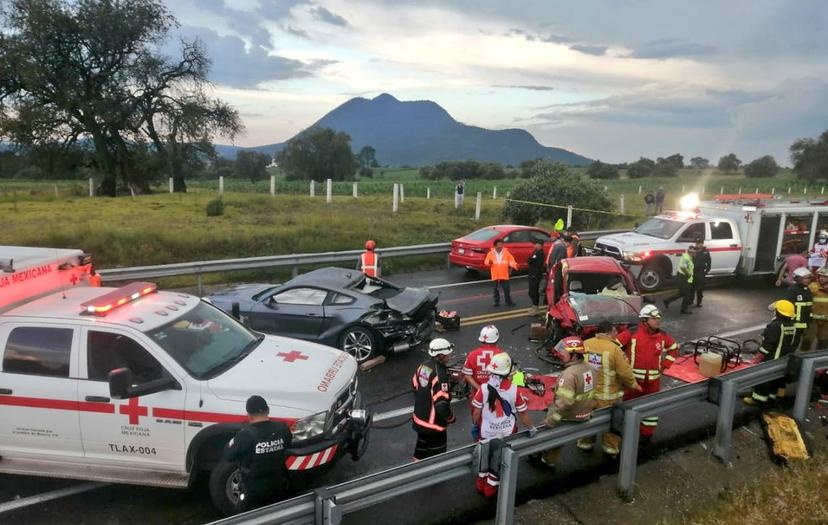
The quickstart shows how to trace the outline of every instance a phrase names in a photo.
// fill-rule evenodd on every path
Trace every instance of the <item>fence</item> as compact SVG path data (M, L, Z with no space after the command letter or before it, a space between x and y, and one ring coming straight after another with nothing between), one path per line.
M351 263L356 261L363 250L350 250L349 251L280 255L208 261L201 261L137 267L106 269L99 272L103 280L109 282L189 275L195 275L197 279L198 294L202 294L202 275L209 273L284 267L292 267L294 275L298 274L299 267L307 265L339 263L344 261ZM376 251L384 258L391 257L417 256L449 253L451 242L429 244L383 248ZM584 232L580 234L582 240L592 240L604 235L625 232L630 230L605 230L601 231Z
M528 437L525 432L507 439L500 458L501 472L496 521L498 525L512 524L520 458L572 442L580 438L612 430L622 433L622 447L617 488L620 496L628 499L633 496L638 449L639 426L641 419L679 410L693 404L709 402L719 406L715 439L714 455L725 463L730 461L731 438L737 393L741 390L782 377L798 381L792 417L803 422L813 385L815 370L828 368L828 351L796 354L702 382L683 386L615 405L609 409L599 410L589 422L563 425L550 429L543 429L534 437ZM280 503L214 522L213 525L257 524L313 524L334 525L340 523L344 515L370 507L404 494L460 477L472 478L478 454L487 454L487 442L463 447L423 461L404 465L312 492Z

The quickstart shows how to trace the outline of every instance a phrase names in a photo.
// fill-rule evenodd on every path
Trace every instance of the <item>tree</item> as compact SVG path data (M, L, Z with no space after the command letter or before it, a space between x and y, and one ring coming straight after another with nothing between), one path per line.
M795 141L790 147L791 155L791 159L794 164L794 170L799 178L810 181L821 180L828 178L828 130L826 130L816 140L811 138L801 138Z
M359 165L350 147L351 138L347 133L335 131L329 128L310 128L291 139L277 155L276 159L288 179L323 180L329 178L336 180L342 180L351 179Z
M639 160L630 164L627 169L627 173L630 178L642 178L651 176L655 166L655 162L652 160L641 156Z
M746 165L744 169L745 175L747 177L755 178L764 177L773 177L778 173L779 167L773 156L767 155L756 159Z
M657 158L655 165L651 174L654 177L673 177L677 176L679 168L677 161L676 163L675 155L667 158Z
M615 179L619 178L619 172L617 167L611 164L603 163L599 160L596 160L588 167L587 172L588 176L594 179Z
M379 166L379 165L375 158L376 152L375 148L365 145L357 155L356 158L360 165L360 169L359 171L360 177L373 177L373 172L372 168Z
M667 157L663 159L659 158L656 163L662 162L674 166L676 170L683 169L684 167L683 156L677 153Z
M267 167L272 159L269 155L253 151L243 151L237 153L235 165L235 172L238 177L248 179L254 183L267 177Z
M720 158L717 166L719 171L726 172L734 172L738 170L742 163L742 161L736 157L735 153L730 153Z
M695 169L707 169L710 167L710 163L708 159L699 156L693 157L690 161L690 166Z
M610 211L613 206L611 201L598 183L582 175L570 172L566 166L543 161L534 163L529 180L521 181L511 192L511 199L504 204L502 214L504 219L512 221L516 224L534 225L543 218L554 219L566 216L566 210L542 205L547 204L559 206L571 205L577 208ZM608 214L574 211L572 222L580 227L599 227L608 223L611 218ZM530 204L515 201L525 201L539 204Z

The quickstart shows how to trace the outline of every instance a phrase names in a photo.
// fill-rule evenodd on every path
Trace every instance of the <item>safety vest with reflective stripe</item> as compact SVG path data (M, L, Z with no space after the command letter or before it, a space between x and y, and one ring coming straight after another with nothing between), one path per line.
M365 275L372 277L377 277L379 274L379 255L375 252L370 250L362 253L360 258L361 270Z
M587 352L586 361L597 371L596 384L596 399L604 401L618 400L624 396L624 387L633 389L636 384L633 372L619 343L605 334L597 334L596 336L585 340L584 345Z
M795 305L796 310L795 327L800 330L804 330L808 325L811 319L811 309L813 305L813 298L810 289L798 283L794 283L788 290L787 299Z
M798 331L794 324L787 324L777 317L767 325L763 333L763 342L758 351L763 354L765 360L775 360L796 350L798 343Z
M671 336L662 331L652 332L642 321L634 335L627 330L618 336L618 341L626 348L627 356L633 372L634 377L638 380L654 380L659 378L662 370L671 367L676 358L678 346Z
M415 428L427 429L441 432L445 431L449 421L452 417L450 406L451 398L447 374L443 365L432 360L419 366L412 378L412 386L415 396L414 412L412 418Z
M828 320L828 291L820 286L818 282L814 282L809 285L809 289L812 295L813 303L811 314L811 318L815 320Z
M559 378L556 386L554 404L550 406L546 420L548 425L553 426L562 420L579 421L590 419L594 405L595 387L594 371L592 367L584 362L570 362Z

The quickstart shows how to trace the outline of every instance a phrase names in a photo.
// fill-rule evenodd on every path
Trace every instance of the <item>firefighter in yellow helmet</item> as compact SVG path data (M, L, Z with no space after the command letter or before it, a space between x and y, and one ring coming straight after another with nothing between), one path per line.
M774 303L775 314L774 318L766 327L763 333L763 341L759 349L760 360L771 360L778 359L795 351L798 343L797 330L795 325L796 309L793 303L787 300L779 300ZM785 379L781 378L756 387L750 396L743 398L743 402L750 405L763 404L776 399L777 390L785 388Z
M811 313L811 321L805 335L801 350L807 351L812 350L815 343L818 349L828 348L828 267L823 266L816 273L816 281L810 283L808 287L811 293L813 302Z

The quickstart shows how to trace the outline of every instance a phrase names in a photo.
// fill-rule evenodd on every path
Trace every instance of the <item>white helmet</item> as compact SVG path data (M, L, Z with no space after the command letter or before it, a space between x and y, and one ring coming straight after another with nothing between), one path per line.
M804 267L800 267L793 271L793 273L794 277L803 278L807 277L811 277L812 275L811 271L808 268Z
M479 337L479 341L483 343L488 343L495 344L499 339L499 331L496 326L492 325L487 325L482 328Z
M485 369L492 374L500 376L506 376L510 374L512 370L512 360L508 353L503 352L493 356Z
M454 345L446 339L442 338L436 338L431 341L429 345L428 354L433 357L441 355L449 355L453 353L454 349Z
M641 308L639 315L640 318L651 318L660 319L661 317L660 311L658 309L654 304L648 304Z

